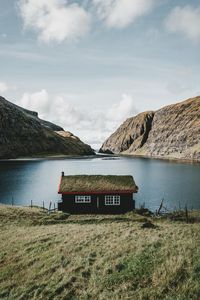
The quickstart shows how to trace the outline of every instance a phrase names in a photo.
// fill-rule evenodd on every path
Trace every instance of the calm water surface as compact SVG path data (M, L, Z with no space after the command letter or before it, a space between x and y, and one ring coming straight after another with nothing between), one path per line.
M63 171L67 174L103 174L126 175L130 174L134 176L136 183L139 187L139 193L134 196L137 207L145 202L146 207L152 210L156 210L158 208L162 198L164 198L164 204L169 209L173 209L178 208L180 204L183 208L187 204L189 208L200 209L200 164L187 164L147 159L133 158L121 158L109 159L104 157L100 158L68 159L32 160L0 161L0 202L10 204L13 196L15 205L29 205L32 199L35 205L41 205L44 200L46 208L51 200L56 203L60 198L57 192L61 171Z

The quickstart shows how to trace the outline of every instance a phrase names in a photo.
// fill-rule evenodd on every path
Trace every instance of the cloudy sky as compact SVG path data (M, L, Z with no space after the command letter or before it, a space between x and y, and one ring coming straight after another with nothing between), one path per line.
M200 94L200 0L76 0L0 0L0 95L26 108L38 111L40 116L57 123L77 135L83 140L96 148L128 117L145 110L154 110L166 105Z

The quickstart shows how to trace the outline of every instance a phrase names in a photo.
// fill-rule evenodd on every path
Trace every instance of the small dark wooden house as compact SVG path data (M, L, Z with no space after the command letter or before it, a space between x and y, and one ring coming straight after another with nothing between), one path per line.
M133 210L135 207L135 203L133 199L133 193L137 193L138 189L136 185L132 176L96 175L86 175L64 176L64 172L62 172L58 193L62 195L62 200L58 204L58 210L75 214L80 214L84 213L91 214L111 214L124 213Z

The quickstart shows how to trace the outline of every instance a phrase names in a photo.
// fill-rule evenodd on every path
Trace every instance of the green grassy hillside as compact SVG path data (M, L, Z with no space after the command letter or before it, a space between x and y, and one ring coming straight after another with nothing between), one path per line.
M36 208L17 208L0 205L0 299L86 299L174 299L200 299L200 223L193 218L193 223L186 224L182 221L174 221L164 218L151 218L132 213L122 216L70 216L60 213L47 214L47 212ZM142 224L149 218L156 226L152 228L142 228Z

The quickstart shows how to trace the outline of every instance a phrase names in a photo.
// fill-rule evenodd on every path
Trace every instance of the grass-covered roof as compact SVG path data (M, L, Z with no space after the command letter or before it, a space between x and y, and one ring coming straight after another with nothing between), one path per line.
M73 176L63 176L61 179L60 187L59 189L59 193L82 192L91 192L122 191L130 191L134 192L138 191L136 185L132 176L125 176L105 175L77 175Z

